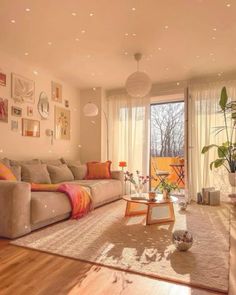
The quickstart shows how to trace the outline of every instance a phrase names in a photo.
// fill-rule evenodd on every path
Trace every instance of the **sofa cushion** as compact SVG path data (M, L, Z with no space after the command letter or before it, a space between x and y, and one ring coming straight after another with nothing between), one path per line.
M80 180L84 179L87 173L87 167L84 163L84 165L72 165L68 164L69 169L70 169L74 176L75 181L76 180Z
M56 159L54 160L41 160L41 164L42 163L47 165L60 166L64 163L60 160L62 159Z
M83 186L91 188L90 189L91 193L94 207L104 204L110 201L114 200L115 197L118 197L122 196L122 182L118 180L110 179L108 180L81 180L74 182Z
M67 166L66 164L62 164L61 166L56 166L48 165L47 167L51 180L52 183L59 183L67 181L71 181L74 180L74 177L71 171Z
M45 164L36 164L34 165L21 165L22 173L22 181L28 182L31 183L38 183L47 184L51 183L50 177Z
M62 215L66 214L71 212L71 207L70 202L68 198L64 193L56 192L32 192L31 195L31 223L34 224L48 220L56 217Z
M0 159L1 164L2 163L9 168L10 168L10 160L6 158L2 158L4 159Z
M111 161L107 161L103 163L99 162L88 162L87 165L87 174L85 178L85 179L89 180L98 179L111 179L111 173L110 169L111 165Z
M17 180L17 181L21 181L21 166L11 166L10 168L13 173L15 176Z
M15 181L17 180L15 176L9 167L8 167L1 162L0 163L0 180L10 180Z

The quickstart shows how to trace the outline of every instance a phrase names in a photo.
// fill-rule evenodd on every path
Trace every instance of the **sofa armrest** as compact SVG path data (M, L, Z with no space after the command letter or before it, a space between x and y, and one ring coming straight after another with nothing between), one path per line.
M117 171L111 171L112 180L113 179L120 180L122 184L122 196L124 193L124 172L119 170L115 170Z
M8 238L15 238L23 235L31 231L30 218L30 213L31 191L29 183L21 182L10 181L0 180L0 236Z

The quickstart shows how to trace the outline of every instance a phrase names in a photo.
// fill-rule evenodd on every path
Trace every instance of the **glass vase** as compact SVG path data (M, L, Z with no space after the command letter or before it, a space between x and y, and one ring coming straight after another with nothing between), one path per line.
M141 197L143 192L144 186L141 182L140 184L134 184L135 194L140 197Z

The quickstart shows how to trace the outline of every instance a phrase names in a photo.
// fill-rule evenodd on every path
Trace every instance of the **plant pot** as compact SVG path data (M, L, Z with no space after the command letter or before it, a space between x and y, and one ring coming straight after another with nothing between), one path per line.
M236 173L230 173L228 174L229 180L229 181L232 187L236 187Z

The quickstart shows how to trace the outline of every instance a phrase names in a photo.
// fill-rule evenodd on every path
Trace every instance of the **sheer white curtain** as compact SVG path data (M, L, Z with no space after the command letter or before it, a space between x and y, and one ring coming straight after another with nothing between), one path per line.
M193 85L189 87L188 114L188 123L189 159L188 163L189 167L189 196L194 199L196 199L197 193L201 191L202 188L212 186L221 191L222 200L227 200L227 194L230 193L231 189L228 179L228 174L225 168L221 168L210 170L209 164L217 158L217 150L212 150L206 154L200 154L203 146L211 144L220 144L227 141L226 136L224 131L216 135L216 129L215 127L224 125L223 115L219 111L219 101L222 87L226 86L228 95L231 100L236 100L236 81L229 81L227 82L219 82L210 84L198 85Z
M150 98L132 98L125 94L120 95L116 95L108 97L108 111L109 133L109 153L113 164L113 168L117 169L120 161L127 161L127 170L131 172L138 170L145 175L149 175L149 138Z

